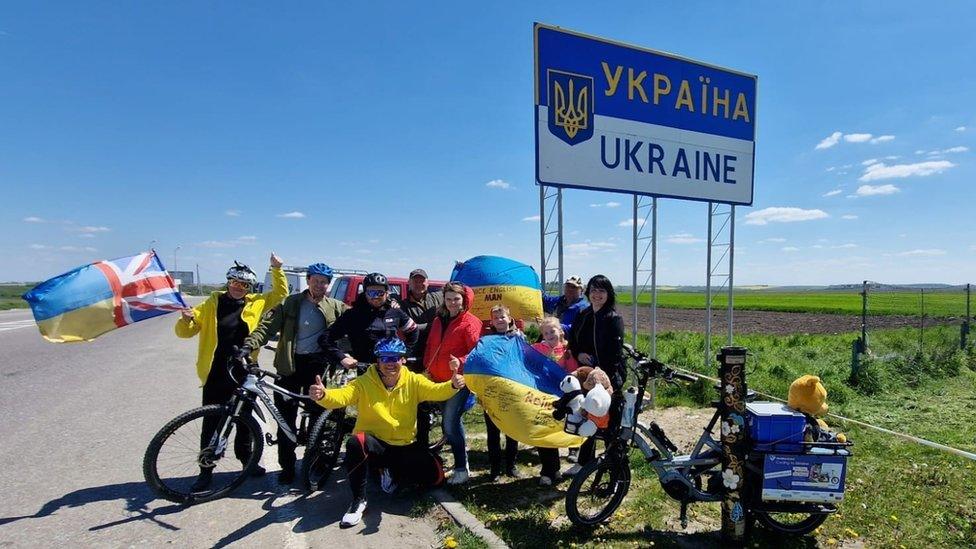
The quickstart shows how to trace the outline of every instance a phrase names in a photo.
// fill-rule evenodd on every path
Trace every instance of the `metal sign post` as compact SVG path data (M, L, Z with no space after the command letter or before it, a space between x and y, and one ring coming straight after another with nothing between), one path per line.
M541 268L540 277L543 291L548 292L553 290L560 292L562 283L564 279L563 244L562 188L540 185L540 202L539 206L540 216ZM551 267L554 253L556 257L556 267ZM555 223L553 227L553 217L555 217Z
M713 357L711 340L712 332L712 314L714 298L725 289L727 300L726 306L727 326L726 345L732 345L733 340L734 241L735 205L708 203L708 232L706 282L706 327L704 341L705 366L709 366Z

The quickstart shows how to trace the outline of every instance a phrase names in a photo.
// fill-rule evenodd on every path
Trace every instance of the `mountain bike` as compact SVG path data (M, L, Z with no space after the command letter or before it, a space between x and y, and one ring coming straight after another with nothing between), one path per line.
M687 527L687 506L694 502L717 502L722 500L724 491L721 470L721 442L712 435L720 417L718 408L688 455L675 455L678 449L661 427L652 421L649 425L638 420L648 382L652 379L673 383L677 380L697 383L698 377L679 372L625 344L625 352L633 361L628 367L635 374L637 382L636 398L631 414L622 413L622 420L596 435L606 441L606 451L585 466L574 476L565 496L567 517L576 525L590 527L608 520L621 504L629 489L631 480L630 450L636 448L655 472L665 493L681 504L681 527ZM836 507L828 504L759 502L758 498L750 513L767 527L779 532L797 535L808 533L824 522L829 514L836 511ZM747 466L747 474L752 475L749 481L752 485L761 484L761 464L759 470ZM756 393L749 391L746 400L753 400Z
M265 423L264 406L279 426L280 432L298 445L305 444L309 431L308 425L309 417L318 405L305 395L294 393L265 380L281 380L278 374L261 369L257 363L243 363L231 358L226 365L233 379L237 379L233 373L236 364L247 374L229 401L224 404L202 406L182 413L164 425L150 442L143 459L143 473L151 489L162 498L181 504L193 504L214 500L226 495L239 486L258 466L265 444L272 445L276 443L270 433L263 433L255 414ZM275 405L268 391L280 394L286 399L296 399L299 404L301 417L298 430L289 424ZM203 469L212 469L212 481L205 490L193 490L192 486ZM238 451L228 452L229 445L244 450L242 455L230 456ZM327 414L322 413L315 425L323 424Z

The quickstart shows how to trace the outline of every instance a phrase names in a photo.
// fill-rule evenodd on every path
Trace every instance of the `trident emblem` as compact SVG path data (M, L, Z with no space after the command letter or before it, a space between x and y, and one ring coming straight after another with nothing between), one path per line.
M554 82L554 102L556 125L562 127L570 139L574 138L580 129L585 129L588 124L588 88L583 86L578 95L574 95L574 79L568 79L568 99L559 82Z
M593 129L591 117L593 112L593 81L591 77L558 71L550 69L548 73L550 90L549 115L549 129L552 134L571 146L587 140L593 136Z

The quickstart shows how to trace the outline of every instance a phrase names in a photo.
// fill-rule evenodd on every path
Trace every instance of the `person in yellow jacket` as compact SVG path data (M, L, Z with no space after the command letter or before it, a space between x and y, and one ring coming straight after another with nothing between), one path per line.
M257 281L257 276L250 268L237 262L227 272L227 290L213 292L208 299L196 307L184 309L175 327L177 337L187 338L200 334L196 368L203 390L202 399L203 405L227 403L238 386L231 377L227 367L228 360L232 358L234 347L241 346L247 336L258 324L265 310L277 306L288 294L287 280L281 269L282 261L273 252L270 259L272 286L271 291L261 294L249 293ZM251 454L247 439L239 436L234 438L235 456L246 464ZM203 491L211 484L213 468L201 468L200 474L191 489L195 491ZM208 443L216 426L213 421L205 421L201 433L201 449ZM265 472L259 465L254 473L259 475Z
M359 523L366 508L365 490L367 479L367 467L371 464L379 469L381 489L390 494L400 485L411 484L434 487L444 481L441 459L425 445L417 442L417 404L426 401L446 401L465 385L463 376L454 367L450 381L435 383L422 374L415 373L404 367L407 348L399 338L381 339L375 346L376 365L344 387L326 390L319 375L309 389L309 396L324 408L331 409L355 405L359 414L352 435L347 439L344 464L353 498L352 503L340 523L340 527L350 527Z

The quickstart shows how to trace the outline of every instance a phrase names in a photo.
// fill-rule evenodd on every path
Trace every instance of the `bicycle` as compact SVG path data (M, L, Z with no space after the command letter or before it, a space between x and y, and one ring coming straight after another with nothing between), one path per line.
M718 408L689 454L676 456L677 448L659 425L652 421L649 425L638 421L647 385L651 378L674 384L677 380L697 383L698 377L679 372L625 344L625 352L634 362L627 367L637 376L637 391L632 414L611 425L597 436L606 440L605 452L586 465L574 476L565 496L567 517L577 526L590 527L606 521L618 508L629 490L631 479L630 450L636 447L655 472L665 493L681 504L681 527L687 527L687 506L694 502L717 502L722 500L724 491L721 472L722 443L711 435L720 418ZM800 535L811 532L836 510L835 506L827 504L761 502L758 495L753 495L752 515L766 526L781 533ZM751 485L762 485L761 461L757 470L754 456L746 467ZM755 399L755 392L749 391L746 400Z
M240 364L247 374L230 400L224 404L202 406L183 413L166 423L149 443L143 461L144 476L151 489L159 496L173 502L187 505L215 500L226 495L239 486L257 468L265 445L277 444L271 434L263 432L254 415L266 421L260 402L278 425L282 434L300 446L309 439L308 420L316 404L307 396L289 391L264 379L281 380L278 374L261 369L257 363L241 363L232 359L226 363L233 380L233 365ZM287 423L268 393L269 390L290 399L297 399L300 407L301 419L297 430ZM213 470L212 481L206 490L195 491L191 488L200 472L208 468ZM226 454L230 444L247 448L245 455L232 458ZM322 413L312 430L313 434L325 420L327 414ZM208 440L204 440L204 433L213 431Z

